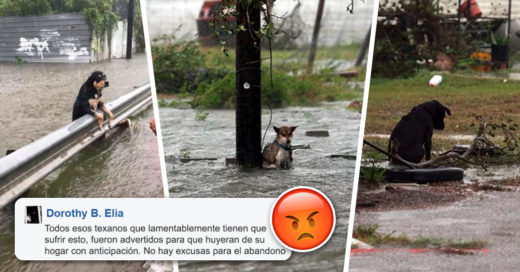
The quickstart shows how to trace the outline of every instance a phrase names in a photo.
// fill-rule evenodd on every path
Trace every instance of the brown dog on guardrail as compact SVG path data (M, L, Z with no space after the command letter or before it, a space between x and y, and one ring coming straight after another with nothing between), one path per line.
M273 128L277 134L275 140L264 148L262 155L263 155L263 168L288 168L293 160L292 157L292 151L291 144L293 136L293 133L297 126L280 126L279 128L273 125Z

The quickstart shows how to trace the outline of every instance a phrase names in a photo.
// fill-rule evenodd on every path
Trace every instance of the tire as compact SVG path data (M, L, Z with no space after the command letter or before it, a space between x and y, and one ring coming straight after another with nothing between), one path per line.
M451 167L447 168L423 169L388 169L385 173L385 179L390 183L394 182L405 183L417 183L421 184L433 182L446 181L459 181L463 179L464 173L463 169Z

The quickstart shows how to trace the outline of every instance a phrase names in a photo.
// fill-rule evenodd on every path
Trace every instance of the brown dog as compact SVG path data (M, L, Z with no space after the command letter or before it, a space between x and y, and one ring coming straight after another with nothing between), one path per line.
M277 134L274 142L266 146L265 147L262 154L263 156L263 168L288 168L293 159L292 158L292 153L291 142L293 137L293 133L297 126L290 127L288 126L274 127L273 128Z

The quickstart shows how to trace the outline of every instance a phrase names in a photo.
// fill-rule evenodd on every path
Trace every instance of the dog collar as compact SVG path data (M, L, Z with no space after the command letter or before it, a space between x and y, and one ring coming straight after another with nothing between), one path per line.
M290 151L291 150L290 147L285 146L281 144L276 140L275 139L275 143L281 148L287 151Z

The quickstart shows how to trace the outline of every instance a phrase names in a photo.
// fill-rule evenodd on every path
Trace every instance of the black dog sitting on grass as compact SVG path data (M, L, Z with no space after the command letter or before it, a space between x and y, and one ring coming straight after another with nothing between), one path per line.
M398 155L403 159L409 162L415 163L419 163L426 154L426 160L430 160L431 156L432 141L433 129L439 130L443 130L445 126L444 123L445 113L451 116L451 110L436 100L432 100L421 104L413 108L410 113L402 117L392 132L390 138L388 146L388 153L394 155ZM389 159L391 162L398 163L390 158Z

